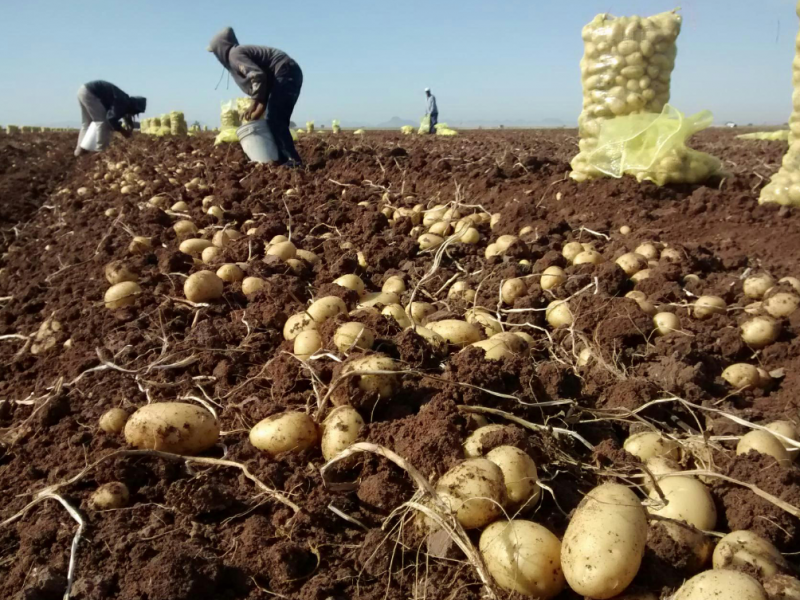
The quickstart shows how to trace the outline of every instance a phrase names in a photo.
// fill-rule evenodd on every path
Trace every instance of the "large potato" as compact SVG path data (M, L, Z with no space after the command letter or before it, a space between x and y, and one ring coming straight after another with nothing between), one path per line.
M365 350L369 350L374 343L375 335L373 331L361 323L357 322L348 322L340 326L336 331L333 338L334 344L341 352L345 353L357 348Z
M763 430L753 430L742 436L737 445L736 453L740 455L745 454L752 450L765 455L771 456L781 465L785 467L789 466L791 462L790 456L784 444L780 439L768 432Z
M363 296L365 292L365 285L362 279L358 276L354 274L346 274L334 280L333 283L342 287L355 291L361 296Z
M690 579L680 587L672 600L768 600L763 588L755 579L741 572L728 570L711 570L698 574Z
M677 442L667 438L656 432L648 431L631 435L625 441L623 446L626 451L644 461L654 457L664 457L676 460L680 460L680 448Z
M637 574L644 554L647 537L647 520L645 511L636 495L627 488L618 484L606 483L590 491L579 506L568 526L562 543L562 567L569 586L576 592L598 600L605 600L621 594Z
M666 505L661 508L650 508L649 513L681 521L683 521L703 531L713 530L716 524L717 516L715 504L707 487L700 481L694 478L686 476L670 476L660 480L659 485L667 501ZM657 491L653 490L650 494L651 500L658 501L660 497Z
M396 293L390 292L376 292L374 293L369 293L364 295L358 304L358 308L374 307L378 305L382 305L386 306L399 303L400 299Z
M197 454L211 448L217 442L219 435L219 428L216 418L207 410L197 405L175 402L165 402L146 405L138 409L128 420L124 429L124 435L127 443L134 447L187 455Z
M490 424L478 428L467 437L463 445L464 453L467 458L474 458L483 456L485 453L483 438L488 434L503 431L510 428L504 425L496 424Z
M192 238L183 241L179 247L180 252L191 255L192 256L199 257L205 249L213 244L209 241L204 239Z
M555 597L563 590L565 583L561 567L561 544L557 537L544 527L534 522L522 520L500 521L490 524L480 536L479 549L487 568L495 581L503 589L543 600Z
M223 281L217 276L215 272L203 270L189 276L184 283L184 293L187 299L192 302L206 302L220 298L223 293Z
M502 508L506 501L506 492L502 472L498 466L487 459L476 458L466 460L446 472L437 482L436 490L443 502L447 504L458 520L465 529L480 528L499 518L503 512Z
M104 296L105 307L109 309L115 309L133 305L137 296L141 294L142 290L138 283L131 281L125 281L112 285L106 292Z
M541 489L538 484L538 475L535 462L527 453L513 446L505 445L494 448L485 457L497 465L502 471L506 488L507 502L507 508L515 511L520 509L534 506L540 495Z
M322 425L321 447L324 458L328 461L353 444L357 440L364 425L364 420L356 409L346 404L333 409Z
M385 399L391 396L398 382L396 375L378 373L376 374L350 375L358 380L359 389L368 393L377 393L380 399ZM342 370L342 375L367 371L397 371L400 367L395 360L385 355L376 354L354 360L346 364Z
M104 271L107 281L112 285L124 282L134 282L138 281L138 275L132 270L121 260L116 260L107 264Z
M739 569L750 566L756 569L764 579L771 577L780 571L788 570L788 564L786 560L776 547L769 541L754 533L745 530L729 533L719 541L713 553L713 568L718 569Z
M323 323L329 319L341 314L347 314L347 308L343 300L335 296L326 296L315 301L306 309L306 313L317 323Z
M283 331L284 339L289 341L293 340L303 331L317 328L317 324L311 316L305 312L303 312L290 316L287 320L284 326Z
M250 441L253 446L273 456L279 453L290 451L301 451L311 447L317 443L318 439L317 426L310 416L302 412L289 411L270 416L257 423L251 430L249 436Z
M453 319L445 319L445 320L429 323L427 328L439 335L450 344L462 347L481 340L481 332L479 328L472 324L464 321Z
M502 327L495 315L482 308L469 309L465 314L466 322L482 328L486 336L489 337L502 332Z

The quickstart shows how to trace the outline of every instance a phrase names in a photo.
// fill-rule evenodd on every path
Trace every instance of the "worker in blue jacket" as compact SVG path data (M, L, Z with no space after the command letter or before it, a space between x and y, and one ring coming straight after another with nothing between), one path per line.
M438 122L438 109L435 96L431 93L430 88L425 88L425 92L427 99L427 110L426 115L430 117L430 126L429 133L433 135L436 131L436 126Z
M98 140L97 147L98 151L104 150L109 143L114 130L129 138L134 128L134 116L145 112L147 100L143 97L129 96L114 84L100 80L95 80L81 86L78 92L78 99L81 109L81 120L82 124L75 153L76 157L85 152L80 146L90 125L94 122L98 129Z

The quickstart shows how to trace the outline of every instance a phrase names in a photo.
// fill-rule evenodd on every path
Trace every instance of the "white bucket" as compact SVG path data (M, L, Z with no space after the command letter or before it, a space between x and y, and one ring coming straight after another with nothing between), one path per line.
M89 126L81 142L80 147L84 150L94 152L98 152L99 136L99 126L97 122L92 122Z
M265 120L258 120L243 125L237 129L237 136L245 153L252 161L261 163L278 161L279 153L271 132L268 127Z

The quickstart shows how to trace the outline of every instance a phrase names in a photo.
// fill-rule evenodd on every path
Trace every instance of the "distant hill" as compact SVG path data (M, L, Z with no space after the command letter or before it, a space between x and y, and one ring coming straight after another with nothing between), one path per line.
M376 128L389 129L399 129L400 127L409 125L412 126L419 126L419 123L409 120L405 119L395 116L389 120L379 124L375 126Z

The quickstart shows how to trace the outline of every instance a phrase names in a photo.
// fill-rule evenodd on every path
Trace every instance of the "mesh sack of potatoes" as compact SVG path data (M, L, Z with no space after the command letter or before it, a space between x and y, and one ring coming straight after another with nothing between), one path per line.
M800 206L800 32L796 39L796 54L792 64L792 79L794 90L792 97L793 110L789 122L789 148L783 159L781 168L771 179L761 192L758 203L768 203L772 202L784 205ZM797 3L796 11L800 18L800 2Z
M188 131L188 127L185 118L184 113L179 111L172 111L170 114L170 127L172 135L187 135Z
M779 141L788 141L790 138L790 130L776 130L778 131L764 132L755 132L736 136L737 139L750 140Z
M583 90L583 109L579 118L580 152L573 160L571 178L580 181L603 175L587 163L587 153L596 148L602 123L615 117L641 113L660 113L669 100L671 75L677 51L676 41L681 25L681 18L674 10L648 17L616 17L606 14L597 15L582 31L584 43L584 55L581 61L581 71Z
M340 121L337 119L333 119L332 124L332 131L335 135L336 134L340 133L341 129L340 125Z
M234 143L239 141L236 132L241 123L238 107L239 99L221 103L220 123L221 123L219 133L215 139L215 145L222 143Z

